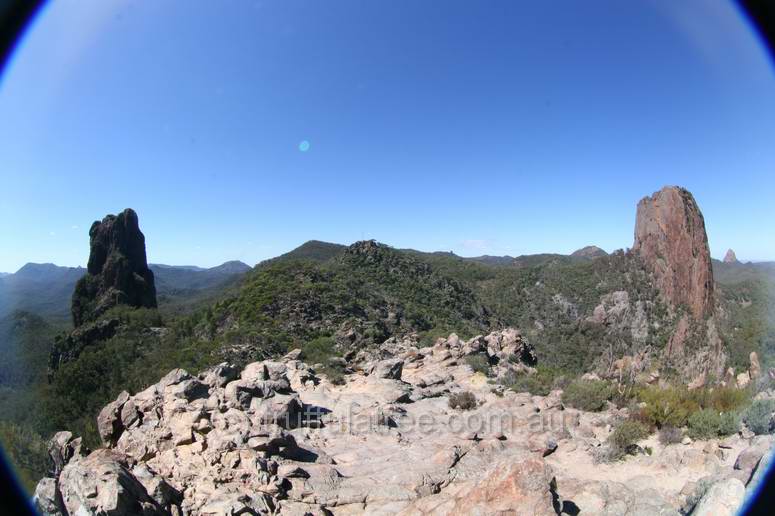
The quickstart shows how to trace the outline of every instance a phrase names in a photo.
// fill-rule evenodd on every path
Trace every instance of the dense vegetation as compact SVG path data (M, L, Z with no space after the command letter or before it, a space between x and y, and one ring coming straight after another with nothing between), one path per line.
M775 366L775 268L770 264L728 264L714 261L714 271L723 308L726 315L723 328L732 366L739 370L745 370L749 366L749 352L756 351L761 359L763 368Z
M45 417L40 410L40 386L44 385L49 351L55 335L61 328L46 321L40 317L26 312L17 311L0 320L0 443L19 474L20 479L26 488L31 489L45 470L45 450L44 437L49 436L44 427Z

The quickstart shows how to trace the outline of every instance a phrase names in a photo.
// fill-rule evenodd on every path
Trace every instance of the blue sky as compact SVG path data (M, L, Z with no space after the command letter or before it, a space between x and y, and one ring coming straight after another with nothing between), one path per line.
M169 1L56 0L44 10L23 40L0 82L0 271L13 271L28 261L85 264L88 253L88 228L92 221L130 206L138 211L151 262L211 266L232 258L254 263L313 239L347 243L371 237L398 247L454 251L462 255L567 252L591 243L610 250L631 245L637 200L669 183L690 188L704 212L713 255L719 257L731 246L741 259L775 259L775 239L769 225L775 216L775 75L759 40L732 3L674 0L554 2L392 0L388 1Z

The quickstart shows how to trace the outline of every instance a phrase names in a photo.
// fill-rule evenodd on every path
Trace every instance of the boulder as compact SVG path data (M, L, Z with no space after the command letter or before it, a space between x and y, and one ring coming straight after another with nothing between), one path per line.
M692 513L693 516L731 516L735 515L742 504L745 494L745 486L738 478L730 478L716 483L711 486L702 498Z
M225 362L208 369L199 374L199 380L211 388L221 388L238 377L238 371L237 367L231 364Z
M57 479L45 476L37 485L33 497L32 503L37 512L44 516L65 516L64 510L60 494L57 487Z
M274 424L286 429L293 428L300 426L302 422L303 412L303 407L297 396L293 395L281 395L279 394L267 399L254 398L251 404L251 410L255 416L251 420L261 425L270 424Z
M57 477L66 464L73 458L88 454L88 449L82 445L82 438L73 438L72 433L65 431L59 431L50 440L48 444L48 454L51 465L51 469L50 473L55 477Z
M740 452L734 464L734 469L742 471L742 479L745 484L749 484L748 483L755 472L763 456L769 450L771 442L768 438L764 437L755 439L752 444Z
M101 410L97 419L97 425L99 434L103 442L107 446L114 446L124 428L122 421L121 413L125 403L129 400L129 394L124 390L116 400L110 403Z
M404 361L400 359L379 360L373 367L370 374L378 378L399 380L401 379Z
M750 382L750 377L748 372L744 372L739 374L738 374L736 378L736 383L739 389L740 388L744 388L748 386Z
M497 465L473 485L457 495L449 514L530 514L534 516L553 516L557 514L553 505L553 474L551 469L542 459L530 458L524 460Z
M761 366L758 358L758 354L754 351L752 351L749 356L750 367L749 370L749 375L751 380L755 380L761 377Z
M141 483L150 497L162 508L166 511L172 512L173 507L178 508L183 501L183 497L182 493L169 484L166 480L149 469L147 465L141 464L132 469L132 473L137 480Z
M59 478L58 485L63 504L68 514L102 514L119 516L146 515L161 515L165 512L148 494L143 486L127 469L113 452L103 449L94 452L81 460L73 462L64 467Z

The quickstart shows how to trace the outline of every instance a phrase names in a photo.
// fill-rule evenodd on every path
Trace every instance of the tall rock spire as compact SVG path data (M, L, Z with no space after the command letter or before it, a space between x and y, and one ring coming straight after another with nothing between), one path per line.
M648 197L643 198L638 204L633 251L639 255L649 270L654 274L658 289L667 303L674 309L684 305L693 317L698 320L713 314L714 284L710 253L703 216L692 194L684 188L668 186Z
M144 236L139 227L137 214L132 209L127 209L117 215L108 215L101 221L95 221L90 230L90 252L87 274L77 283L72 300L72 312L74 324L77 327L88 321L93 320L112 307L121 304L137 307L157 307L154 276L147 263Z

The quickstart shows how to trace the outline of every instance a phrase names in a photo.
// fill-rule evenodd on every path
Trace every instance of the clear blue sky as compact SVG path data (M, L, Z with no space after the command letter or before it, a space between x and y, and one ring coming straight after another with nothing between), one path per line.
M252 263L288 250L310 238L346 243L365 238L423 250L451 250L463 255L568 252L591 243L610 250L631 245L636 201L666 184L682 184L694 193L705 215L713 255L719 257L731 246L741 259L775 259L775 75L758 37L734 6L720 1L559 1L555 2L390 0L161 1L57 0L42 11L0 81L0 271L13 271L27 261L85 264L88 253L88 228L93 220L130 206L138 211L151 262L211 266L232 258Z

